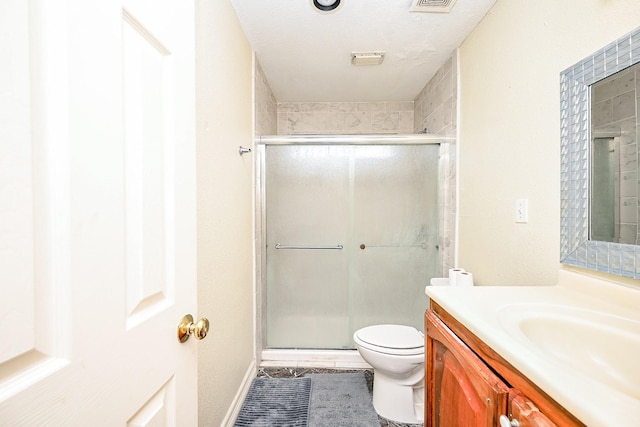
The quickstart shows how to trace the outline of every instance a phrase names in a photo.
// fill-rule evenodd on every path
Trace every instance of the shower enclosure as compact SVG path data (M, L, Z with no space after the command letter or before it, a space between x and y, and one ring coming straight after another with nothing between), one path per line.
M353 349L352 333L357 329L372 324L394 323L410 325L422 330L424 309L427 303L424 288L431 278L438 276L438 144L422 135L385 137L262 137L260 146L260 176L262 200L263 308L264 345L268 348L323 349Z

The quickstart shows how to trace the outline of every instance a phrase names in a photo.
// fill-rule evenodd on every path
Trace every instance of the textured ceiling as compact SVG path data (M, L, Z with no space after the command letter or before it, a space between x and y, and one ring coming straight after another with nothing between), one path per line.
M450 13L410 13L411 0L341 0L340 8L331 12L320 12L313 7L312 0L231 0L244 31L264 71L278 101L411 101L490 9L496 0L458 0ZM386 52L383 64L375 66L351 66L351 52L381 51Z

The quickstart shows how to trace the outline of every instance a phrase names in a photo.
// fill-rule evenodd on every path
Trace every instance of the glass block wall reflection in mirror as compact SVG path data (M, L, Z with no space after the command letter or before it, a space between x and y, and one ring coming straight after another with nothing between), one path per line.
M589 239L590 173L591 120L590 93L590 86L599 81L635 64L640 62L640 28L608 45L561 73L561 210L561 262L567 264L631 278L640 278L640 246Z

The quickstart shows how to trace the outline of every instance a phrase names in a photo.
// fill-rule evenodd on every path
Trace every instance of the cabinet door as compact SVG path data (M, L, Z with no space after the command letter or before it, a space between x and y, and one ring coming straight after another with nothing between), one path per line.
M426 314L425 327L427 334L426 350L427 354L426 380L427 390L426 426L437 427L493 427L498 425L500 415L507 413L508 386L499 378L429 309Z
M540 412L534 404L517 390L511 389L509 396L509 418L518 422L519 427L557 427L557 425L549 420L544 414Z

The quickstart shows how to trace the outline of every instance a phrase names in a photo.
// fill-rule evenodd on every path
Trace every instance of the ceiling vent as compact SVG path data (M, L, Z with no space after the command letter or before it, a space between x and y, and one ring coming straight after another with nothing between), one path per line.
M362 52L358 53L354 52L351 55L351 63L358 66L361 65L379 65L383 63L384 57L385 52Z
M454 5L457 0L412 0L412 5L410 9L411 12L423 12L446 13L450 12Z

